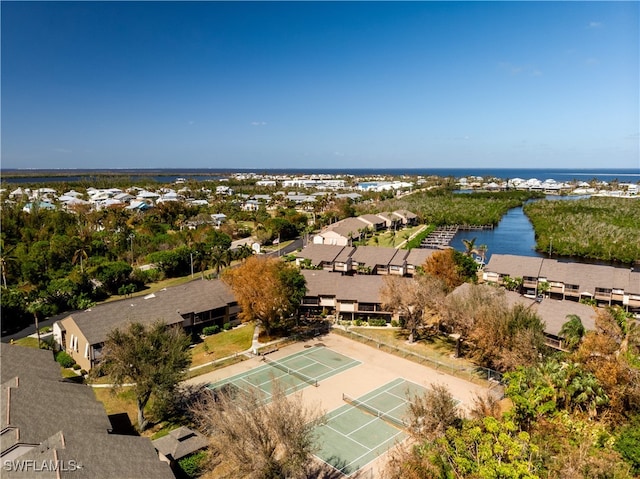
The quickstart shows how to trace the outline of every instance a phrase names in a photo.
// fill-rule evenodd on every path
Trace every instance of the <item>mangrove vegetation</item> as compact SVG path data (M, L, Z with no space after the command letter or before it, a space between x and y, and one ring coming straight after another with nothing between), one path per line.
M547 200L531 202L524 206L524 211L531 221L535 230L537 250L557 255L589 258L630 264L640 260L640 204L637 200L628 198L592 197L592 198L569 201L551 201Z

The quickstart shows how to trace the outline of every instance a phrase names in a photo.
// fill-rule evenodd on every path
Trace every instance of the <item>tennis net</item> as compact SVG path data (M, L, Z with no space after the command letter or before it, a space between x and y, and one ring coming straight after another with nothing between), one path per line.
M271 360L263 356L263 361L273 367L300 379L315 387L318 387L318 382L316 378L313 378L303 374L296 370L290 368L276 361Z
M406 428L406 424L402 420L395 417L379 410L363 402L353 398L343 393L342 396L343 401L344 401L351 405L383 420L397 427L402 428Z

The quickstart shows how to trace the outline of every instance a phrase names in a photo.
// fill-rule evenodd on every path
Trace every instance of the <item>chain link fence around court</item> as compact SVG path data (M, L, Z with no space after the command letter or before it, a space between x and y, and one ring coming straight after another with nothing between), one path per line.
M497 371L479 366L475 366L471 367L444 360L442 357L432 357L402 348L370 337L363 334L338 327L334 327L332 331L371 346L376 347L381 350L419 363L430 367L436 370L479 384L487 386L491 389L498 389L502 390L502 374Z

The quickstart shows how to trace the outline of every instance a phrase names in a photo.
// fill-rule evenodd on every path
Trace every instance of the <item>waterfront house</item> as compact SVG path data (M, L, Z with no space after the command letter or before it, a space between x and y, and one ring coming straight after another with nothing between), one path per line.
M545 288L540 289L542 284L548 285L545 293L554 298L578 301L582 299L592 300L601 305L620 305L629 311L640 312L640 272L633 268L563 261L550 258L530 257L511 255L493 254L483 273L483 279L489 283L504 284L506 276L523 279L523 289L526 294L536 295Z

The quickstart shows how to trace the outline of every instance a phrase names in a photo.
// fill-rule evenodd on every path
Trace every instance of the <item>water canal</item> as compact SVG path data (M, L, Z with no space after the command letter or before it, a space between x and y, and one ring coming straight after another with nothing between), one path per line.
M543 255L535 251L535 234L531 223L528 218L524 213L522 207L518 207L510 209L503 217L497 226L490 230L458 231L450 244L454 248L460 251L466 251L462 240L467 240L476 239L475 243L477 246L485 244L488 248L485 261L488 262L492 253L540 257Z
M522 206L509 210L503 217L497 226L491 230L459 231L449 245L459 251L465 251L463 240L477 239L474 243L478 246L483 244L488 246L485 262L489 261L492 253L517 255L521 256L544 257L549 256L535 251L535 234L532 224L524 213ZM546 200L573 200L588 197L586 196L547 196ZM575 261L586 262L596 262L575 259Z

